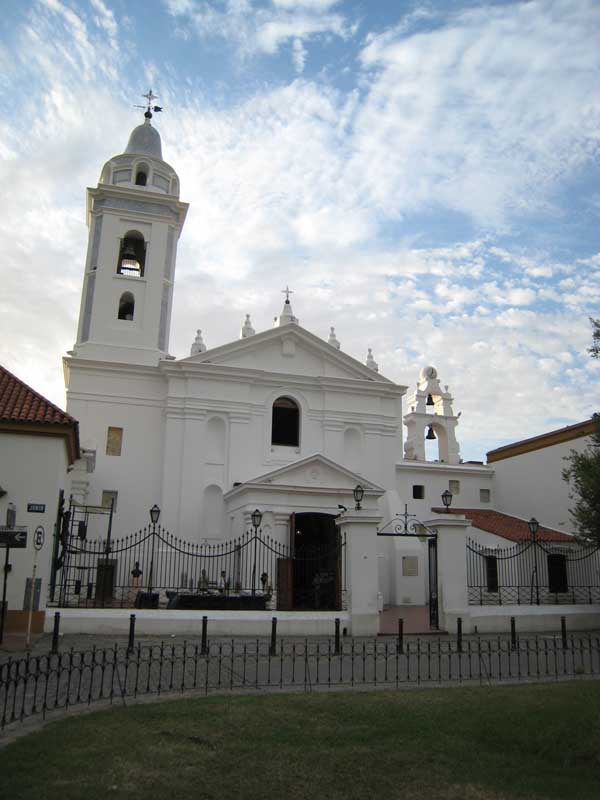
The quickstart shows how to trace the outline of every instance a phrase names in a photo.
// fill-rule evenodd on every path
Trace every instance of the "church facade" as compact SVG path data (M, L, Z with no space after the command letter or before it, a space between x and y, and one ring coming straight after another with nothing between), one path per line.
M393 533L393 522L407 508L440 539L440 594L447 623L466 612L465 533L502 545L502 536L475 527L466 515L447 514L439 497L449 491L457 508L494 514L494 468L461 460L452 396L432 366L424 367L413 390L381 376L370 349L364 364L343 352L332 328L326 340L303 328L293 311L288 289L273 329L255 332L248 314L235 340L207 350L199 330L188 357L175 360L169 353L169 334L177 250L188 207L179 197L179 176L162 158L161 141L147 110L144 123L133 130L125 152L106 162L97 188L88 189L87 211L89 238L76 343L64 360L68 413L79 421L83 457L71 474L71 494L78 504L113 508L114 534L127 534L146 524L147 510L157 504L165 527L186 542L208 545L236 540L252 527L252 511L260 509L262 534L294 549L299 535L334 538L340 531L362 546L349 546L348 595L341 603L348 612L355 611L354 632L377 633L378 615L384 607L426 606L431 603L431 559L424 536L377 536L377 532ZM437 441L437 459L427 461L426 441ZM364 492L360 510L355 510L354 488L359 484ZM92 524L88 535L102 535ZM450 532L442 543L443 526Z

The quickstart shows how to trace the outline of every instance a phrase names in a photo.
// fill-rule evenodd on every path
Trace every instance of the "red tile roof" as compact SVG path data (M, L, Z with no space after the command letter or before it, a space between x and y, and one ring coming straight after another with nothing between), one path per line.
M448 511L452 514L460 514L466 516L471 522L474 527L512 541L517 542L530 539L531 535L527 521L513 516L496 511L485 509L452 508ZM574 542L573 536L540 525L537 535L539 539L547 541L555 541ZM434 507L433 511L445 513L447 509Z
M60 424L75 424L76 420L64 412L0 365L0 420L4 421L17 422Z
M79 457L79 445L78 422L72 417L30 387L6 369L0 365L0 424L5 430L14 426L14 430L27 426L28 430L36 430L41 433L56 433L66 437L70 462Z

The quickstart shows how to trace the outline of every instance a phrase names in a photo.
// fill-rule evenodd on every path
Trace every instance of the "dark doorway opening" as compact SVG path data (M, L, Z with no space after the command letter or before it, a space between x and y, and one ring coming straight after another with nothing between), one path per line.
M335 516L321 513L299 513L292 516L294 526L290 536L294 551L293 568L293 608L300 610L339 610L341 606L341 558L340 535L335 523Z

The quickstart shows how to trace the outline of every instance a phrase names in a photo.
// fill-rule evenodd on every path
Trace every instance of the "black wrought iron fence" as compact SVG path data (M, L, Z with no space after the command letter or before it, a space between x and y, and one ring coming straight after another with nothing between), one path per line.
M600 603L600 548L572 543L561 543L532 539L507 547L484 545L467 538L467 578L469 603L481 605L526 604L587 604Z
M333 545L308 547L298 554L292 548L256 531L247 533L236 539L218 543L192 543L174 536L157 524L124 537L89 540L79 536L77 527L65 542L56 573L56 587L48 605L62 607L90 607L209 609L296 609L341 610L345 588L345 538L339 537Z
M0 729L35 716L45 718L50 713L72 707L118 702L123 704L148 695L201 694L232 691L311 691L358 687L396 687L419 684L491 683L505 681L546 681L566 678L600 676L600 637L591 634L565 637L550 635L518 639L473 637L465 639L419 638L399 641L375 639L280 640L274 644L265 639L209 641L204 649L199 641L179 644L139 645L131 649L121 645L10 659L0 666Z

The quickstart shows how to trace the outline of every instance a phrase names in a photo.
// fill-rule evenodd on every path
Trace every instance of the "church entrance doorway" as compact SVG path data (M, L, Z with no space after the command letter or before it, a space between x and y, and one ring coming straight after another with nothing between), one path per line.
M307 512L292 514L290 518L290 542L293 558L289 559L287 564L280 564L279 585L287 584L288 591L281 594L281 600L287 595L286 606L292 610L339 610L341 606L342 578L342 550L340 536L333 515ZM288 575L281 574L285 570Z

